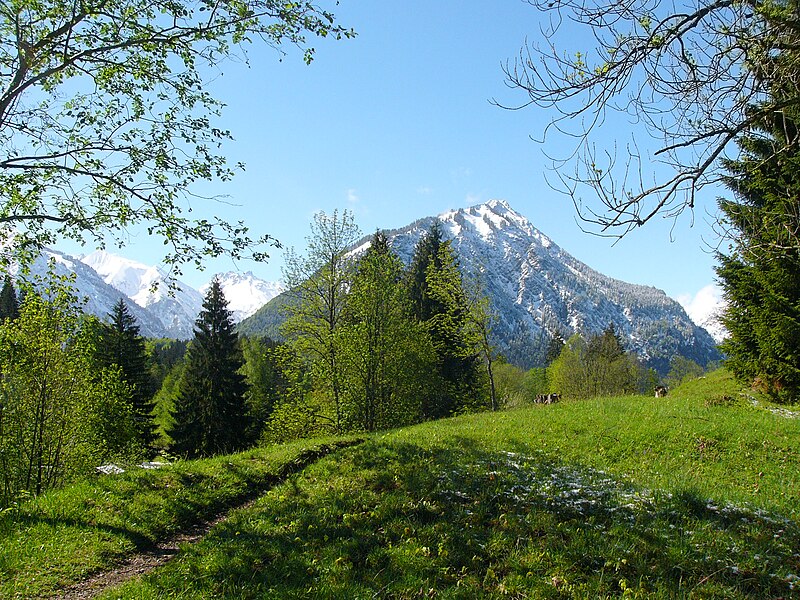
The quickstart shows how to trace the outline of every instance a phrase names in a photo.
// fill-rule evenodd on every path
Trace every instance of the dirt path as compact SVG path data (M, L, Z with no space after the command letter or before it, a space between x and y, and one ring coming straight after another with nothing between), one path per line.
M253 505L261 495L273 487L283 482L291 475L299 472L314 462L338 449L359 444L365 440L358 439L323 445L304 451L295 459L284 466L270 485L256 490L240 503L227 509L210 520L201 522L170 537L160 541L152 548L126 557L124 561L111 570L96 573L81 581L62 589L54 598L66 600L81 600L94 598L101 593L134 577L145 574L166 563L178 554L180 545L195 543L202 539L213 527L227 519L230 513Z

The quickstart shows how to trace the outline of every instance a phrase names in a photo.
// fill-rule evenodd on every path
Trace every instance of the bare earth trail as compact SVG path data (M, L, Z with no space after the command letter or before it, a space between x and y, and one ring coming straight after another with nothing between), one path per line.
M226 509L209 520L200 522L165 539L158 542L151 548L129 555L112 570L95 573L87 578L62 589L54 598L66 600L82 600L94 598L103 592L137 576L145 574L166 563L179 553L181 545L195 543L202 539L214 526L226 520L231 512L252 506L260 496L273 487L282 483L290 476L301 471L314 462L339 449L363 443L363 439L321 445L307 450L285 465L274 479L266 486L261 486L241 502Z

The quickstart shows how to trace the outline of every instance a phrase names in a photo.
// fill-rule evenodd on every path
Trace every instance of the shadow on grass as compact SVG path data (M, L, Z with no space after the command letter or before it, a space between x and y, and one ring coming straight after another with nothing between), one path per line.
M445 596L470 598L504 596L548 598L619 596L633 591L644 596L746 598L789 597L794 593L791 574L800 571L800 562L793 550L800 542L796 526L740 509L720 508L688 492L672 495L639 491L600 472L579 470L522 447L516 452L488 453L469 439L461 439L447 448L430 450L411 444L368 443L320 462L268 493L253 508L237 513L174 562L141 583L129 586L119 597L139 597L139 584L161 593L180 592L190 597L313 597L348 598Z

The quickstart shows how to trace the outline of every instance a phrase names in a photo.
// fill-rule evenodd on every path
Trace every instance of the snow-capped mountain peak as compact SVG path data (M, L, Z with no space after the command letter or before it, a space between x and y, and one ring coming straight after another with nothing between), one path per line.
M238 322L251 315L270 300L284 291L283 285L279 282L269 282L256 277L251 271L245 272L227 272L216 275L216 279L220 282L224 295L233 314L234 321ZM201 294L205 295L210 286L210 282L200 287Z

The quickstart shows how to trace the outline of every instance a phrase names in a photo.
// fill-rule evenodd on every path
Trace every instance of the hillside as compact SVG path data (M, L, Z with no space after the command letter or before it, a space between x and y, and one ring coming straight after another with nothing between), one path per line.
M665 399L638 397L609 398L466 416L383 433L325 457L335 447L311 441L259 449L213 460L184 462L156 471L134 470L50 494L17 510L0 516L0 597L62 596L66 585L93 571L114 568L125 554L148 549L158 536L207 517L226 505L258 493L258 501L229 514L196 544L184 545L179 557L147 575L107 592L107 598L184 597L188 598L309 597L346 598L398 597L501 597L558 598L617 597L788 598L800 596L800 432L798 414L755 405L723 371L680 387Z
M402 228L385 232L393 248L407 265L410 261L416 244L438 217L442 224L445 236L453 241L464 273L480 273L486 293L498 318L494 326L494 343L508 361L525 368L542 364L549 339L557 334L566 339L577 332L587 335L598 333L613 323L629 349L662 374L668 372L671 356L681 355L703 365L719 358L716 344L707 331L694 324L679 303L656 288L626 283L603 275L574 258L503 201L493 200L483 204L422 219ZM253 335L266 335L278 340L282 318L279 306L288 300L283 298L269 303L240 324L240 332ZM356 255L367 247L369 238L364 238L352 251Z

